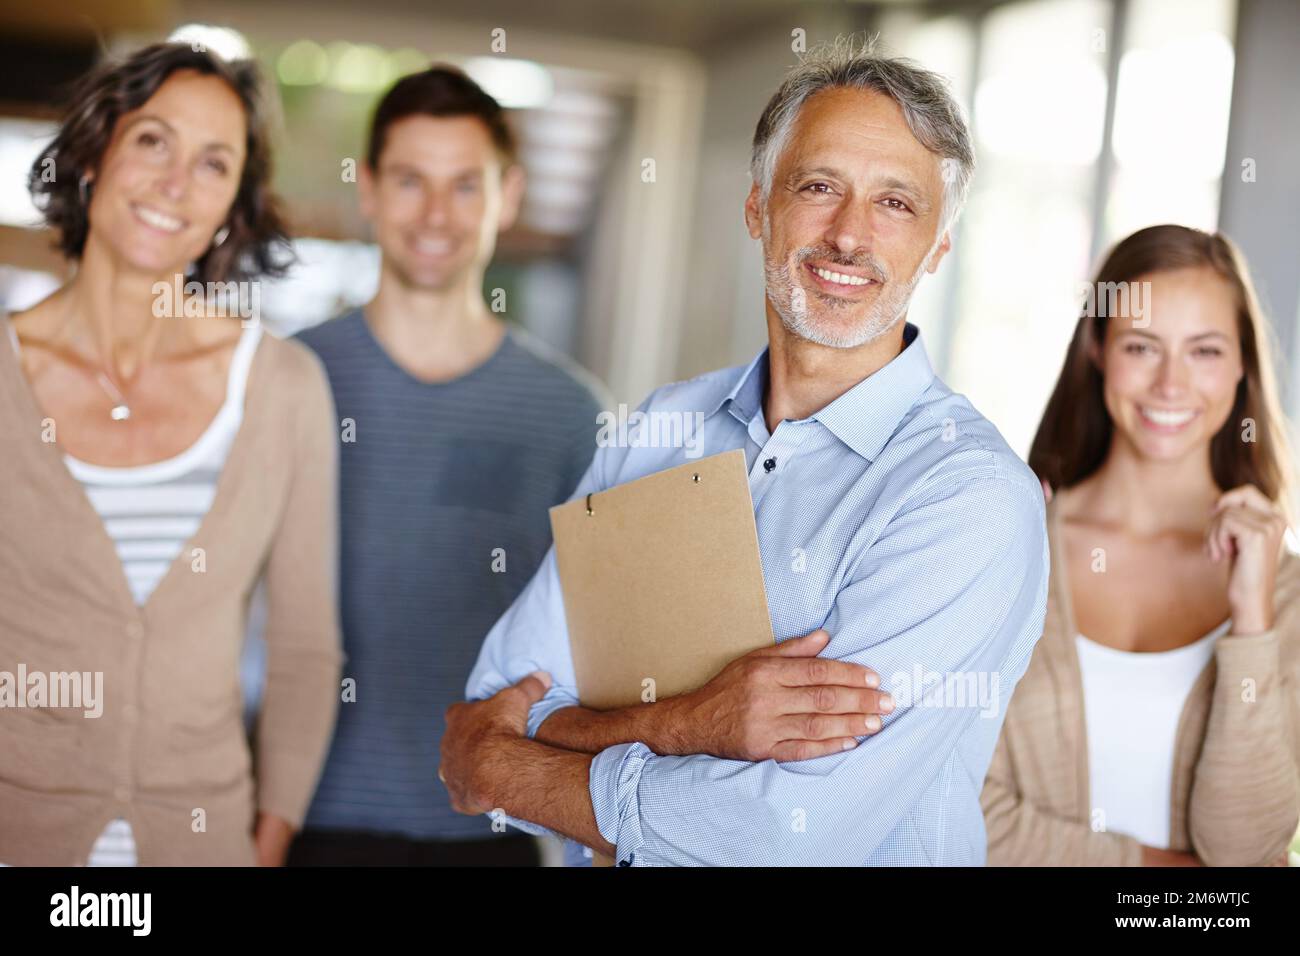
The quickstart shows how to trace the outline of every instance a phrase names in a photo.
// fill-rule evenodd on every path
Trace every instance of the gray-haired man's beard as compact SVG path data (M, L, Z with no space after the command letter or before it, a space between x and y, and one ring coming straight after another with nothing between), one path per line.
M913 292L924 272L931 255L926 255L913 276L906 282L894 283L883 264L870 255L846 256L822 246L802 247L793 256L794 268L788 260L777 263L764 255L767 295L787 331L814 343L834 348L855 348L871 342L888 332L906 312ZM804 263L812 258L866 272L869 277L881 282L880 293L864 314L847 328L836 328L831 320L835 314L862 308L861 304L814 291L810 293L795 278L795 273L802 274Z

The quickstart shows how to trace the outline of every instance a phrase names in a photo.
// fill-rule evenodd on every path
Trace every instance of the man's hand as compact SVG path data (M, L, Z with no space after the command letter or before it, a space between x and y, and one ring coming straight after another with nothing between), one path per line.
M816 657L827 645L831 635L820 629L805 636L751 652L730 663L701 689L650 705L662 709L663 727L675 755L704 753L726 759L796 761L848 750L857 745L857 737L873 734L881 729L881 715L893 711L892 696L879 690L880 677L866 666Z
M268 813L263 812L258 814L257 819L254 840L258 866L271 867L284 866L294 834L294 828L288 821Z
M525 737L530 706L541 700L551 685L550 675L542 671L535 671L517 683L484 700L471 702L459 702L448 708L445 715L446 727L441 744L441 759L438 774L450 793L452 809L470 815L489 812L497 806L491 792L496 768L493 744Z

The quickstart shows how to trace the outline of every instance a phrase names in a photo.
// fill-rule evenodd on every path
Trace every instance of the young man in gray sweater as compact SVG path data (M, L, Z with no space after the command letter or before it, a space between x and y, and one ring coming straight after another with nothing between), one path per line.
M341 609L346 656L344 695L332 748L302 834L291 851L290 864L537 864L534 839L454 812L435 774L446 708L460 698L484 636L521 591L551 544L547 508L568 498L593 456L599 404L583 373L495 316L483 299L484 273L498 237L516 219L525 183L501 106L460 71L439 66L401 79L378 104L359 181L361 204L383 254L379 290L369 305L300 334L327 367L340 421Z

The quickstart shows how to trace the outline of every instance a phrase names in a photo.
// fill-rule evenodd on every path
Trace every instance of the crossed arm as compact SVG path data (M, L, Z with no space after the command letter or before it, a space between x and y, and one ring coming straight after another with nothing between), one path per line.
M980 742L971 753L986 760L1006 706L999 702L987 723L979 708L926 706L919 692L883 716L883 732L860 743L870 702L833 703L839 689L784 690L846 709L849 715L824 711L793 718L826 733L807 760L743 750L765 739L728 738L742 749L728 753L716 743L735 730L702 705L707 693L601 715L578 708L553 552L520 598L489 636L469 684L469 697L491 699L452 707L444 740L443 773L458 809L476 813L500 809L620 858L676 864L862 863L900 826L934 782L967 771L956 751L973 728ZM872 665L880 674L911 675L918 664L927 672L1020 677L1042 625L1046 572L1040 491L990 476L947 489L895 519L873 546L861 574L840 590L827 623L830 656L811 666ZM743 659L728 668L772 679L776 667ZM688 729L703 724L717 731L712 748ZM553 683L523 679L534 670L548 671ZM833 722L860 714L863 730Z
M454 705L448 712L439 775L448 788L453 808L462 813L499 813L534 822L612 857L616 848L600 835L588 789L592 755L539 743L521 734L530 704L540 700L550 682L543 677L532 675L483 702Z
M530 820L612 856L615 848L600 834L588 789L592 756L616 744L642 742L658 754L707 754L751 760L774 759L799 760L856 747L855 735L871 734L882 727L880 714L893 711L893 697L878 688L879 675L860 665L815 657L830 639L822 630L748 655L733 662L700 690L653 703L601 712L578 706L561 707L545 718L532 741L526 735L528 711L551 687L550 675L538 671L481 703L451 707L444 741L442 778L452 791L454 809L470 813L500 810L513 817Z

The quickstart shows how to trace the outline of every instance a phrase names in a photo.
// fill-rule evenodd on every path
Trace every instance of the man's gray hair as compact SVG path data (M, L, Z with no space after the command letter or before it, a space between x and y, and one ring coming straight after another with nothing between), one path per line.
M842 88L873 90L897 101L914 136L927 149L941 157L941 170L944 186L940 233L953 223L965 202L975 165L969 131L961 108L952 95L946 79L906 59L876 55L872 38L858 44L853 37L841 36L810 51L790 73L766 106L755 131L751 157L751 176L760 187L764 202L771 192L778 157L786 145L800 109L809 97L824 90Z

